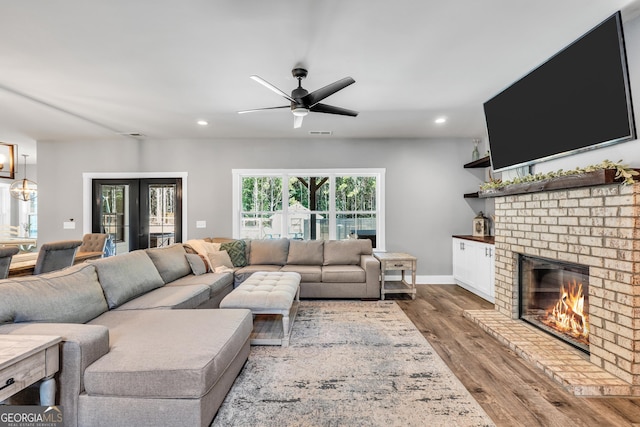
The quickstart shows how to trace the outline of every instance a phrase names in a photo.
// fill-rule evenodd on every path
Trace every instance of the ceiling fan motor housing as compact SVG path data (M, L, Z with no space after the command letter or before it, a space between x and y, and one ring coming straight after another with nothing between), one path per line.
M308 93L308 91L300 86L292 91L291 96L293 99L297 101L298 105L303 105L302 100L302 98L306 96Z
M292 70L292 76L298 79L306 78L308 72L306 69L302 68L295 68L293 69Z

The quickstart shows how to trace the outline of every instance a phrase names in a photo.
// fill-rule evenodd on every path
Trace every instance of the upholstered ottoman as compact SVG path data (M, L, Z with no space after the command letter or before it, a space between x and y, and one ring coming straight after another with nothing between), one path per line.
M288 346L291 330L297 311L299 299L299 286L301 279L301 274L293 272L256 272L230 293L220 302L220 308L242 308L249 309L255 317L254 322L254 330L250 340L252 345L277 345ZM282 319L282 330L276 326L278 322L274 320L272 315L280 315ZM258 319L259 315L269 315L270 319Z

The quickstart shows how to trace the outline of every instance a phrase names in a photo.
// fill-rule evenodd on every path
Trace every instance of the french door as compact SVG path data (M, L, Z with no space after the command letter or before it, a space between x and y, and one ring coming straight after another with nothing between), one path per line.
M96 233L109 233L111 248L115 254L146 248L167 246L182 241L182 178L152 178L148 179L93 179L92 231Z

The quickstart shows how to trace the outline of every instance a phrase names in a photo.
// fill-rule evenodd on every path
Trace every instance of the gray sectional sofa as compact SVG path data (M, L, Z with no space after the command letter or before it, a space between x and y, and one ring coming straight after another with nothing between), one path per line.
M233 287L233 273L207 273L195 275L184 248L179 244L167 248L139 251L89 262L51 273L0 281L0 334L47 335L62 336L59 372L57 376L57 400L62 407L66 426L208 426L249 355L249 339L253 326L251 311L239 309L212 309Z
M297 240L293 239L253 240L234 241L230 239L213 238L208 241L222 243L224 249L224 243L243 242L245 259L234 263L235 287L256 271L285 271L296 272L301 275L300 298L345 298L380 299L380 263L373 255L371 241L367 239L357 240Z
M142 250L88 262L51 273L0 280L0 334L61 336L60 369L57 375L57 401L62 407L66 426L208 426L247 359L253 325L251 311L242 309L217 309L221 300L239 283L256 271L293 271L302 274L301 298L379 298L380 263L372 255L371 241L367 240L332 241L279 240L229 241L229 251L244 259L244 265L222 273L207 273L200 255L195 254L188 245L177 244L166 248ZM19 394L11 403L21 403Z

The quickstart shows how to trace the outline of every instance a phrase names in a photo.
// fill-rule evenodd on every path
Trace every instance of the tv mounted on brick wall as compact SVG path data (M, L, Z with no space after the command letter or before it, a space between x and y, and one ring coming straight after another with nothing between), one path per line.
M635 139L636 134L621 17L617 12L514 84L483 104L488 131L492 168L497 171L523 166L589 149Z

